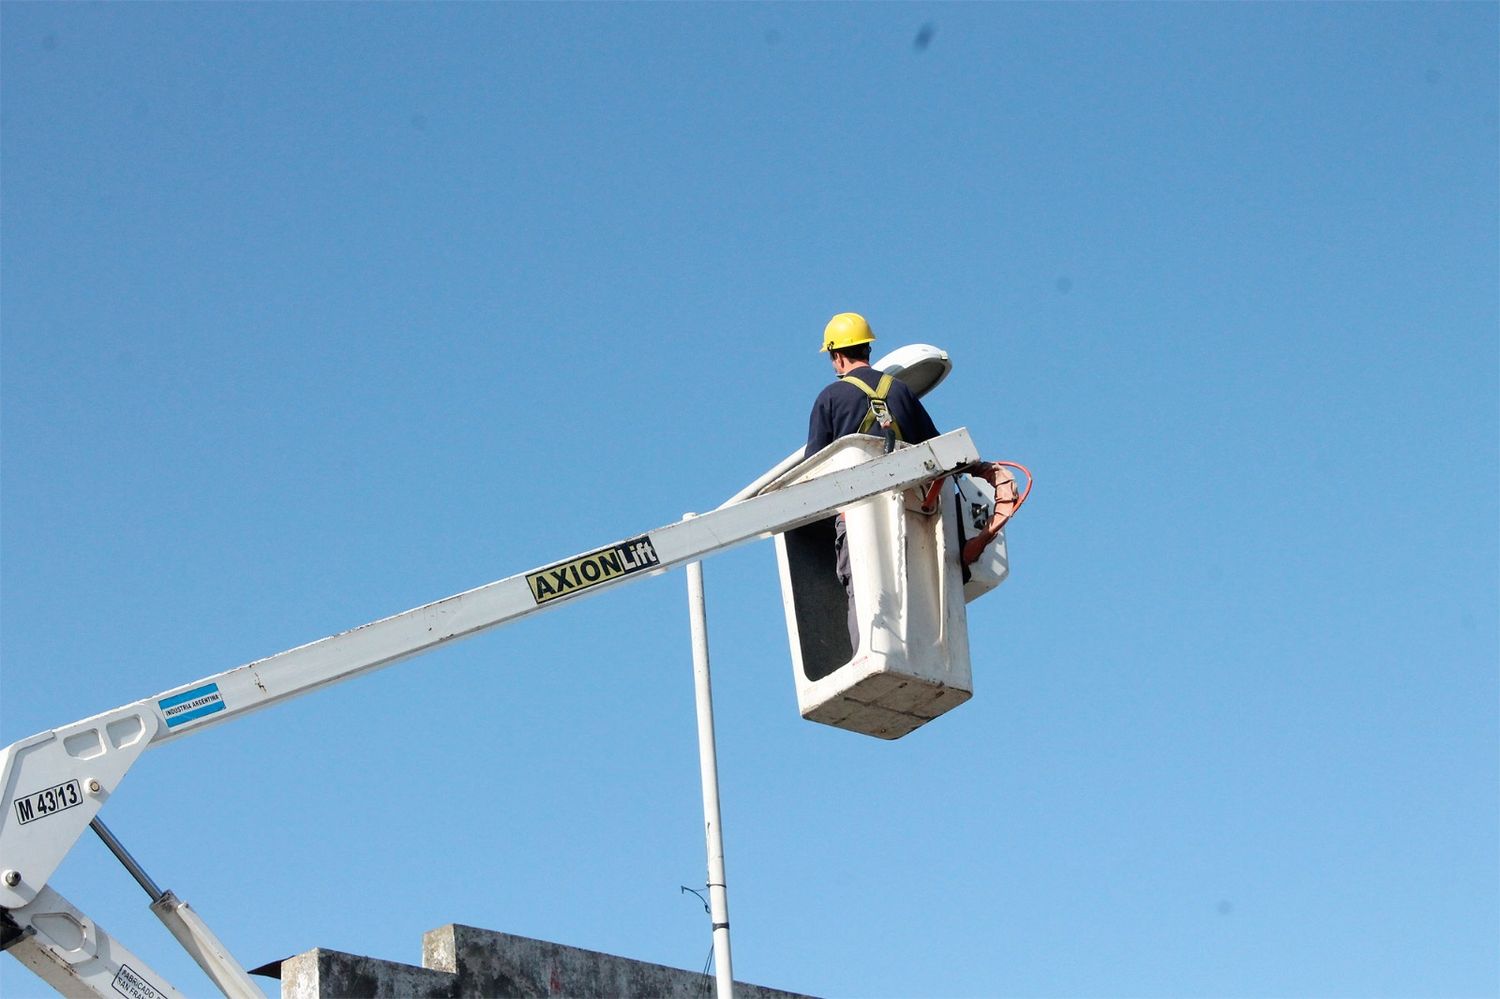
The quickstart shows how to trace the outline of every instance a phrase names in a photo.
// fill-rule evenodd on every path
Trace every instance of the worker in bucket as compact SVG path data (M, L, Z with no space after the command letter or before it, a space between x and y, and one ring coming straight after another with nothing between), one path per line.
M828 354L837 379L820 392L812 407L804 459L843 436L860 432L885 436L888 452L897 441L916 445L939 435L936 427L916 394L899 380L870 366L871 345L876 338L864 316L848 311L834 316L826 325L820 350ZM859 641L844 517L840 513L835 522L836 573L846 592L851 646L857 653Z

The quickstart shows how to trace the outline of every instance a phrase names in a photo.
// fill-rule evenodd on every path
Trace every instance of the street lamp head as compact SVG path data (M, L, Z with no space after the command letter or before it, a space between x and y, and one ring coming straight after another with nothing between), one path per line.
M898 348L873 363L873 367L893 375L904 383L919 397L924 396L945 379L952 369L952 362L947 352L929 344L912 344Z

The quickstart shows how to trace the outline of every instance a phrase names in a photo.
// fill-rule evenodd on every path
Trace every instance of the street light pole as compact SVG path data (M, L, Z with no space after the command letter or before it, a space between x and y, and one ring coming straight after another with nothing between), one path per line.
M708 887L716 977L716 999L733 999L733 978L722 829L720 813L716 750L706 619L706 610L701 561L686 564L693 658L700 764L707 857Z

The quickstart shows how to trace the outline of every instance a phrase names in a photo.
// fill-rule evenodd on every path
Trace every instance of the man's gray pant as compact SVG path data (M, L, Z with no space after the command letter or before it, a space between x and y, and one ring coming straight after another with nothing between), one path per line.
M847 531L844 517L841 513L835 519L835 535L836 573L846 592L847 622L851 646L851 657L859 651L859 632L847 539Z

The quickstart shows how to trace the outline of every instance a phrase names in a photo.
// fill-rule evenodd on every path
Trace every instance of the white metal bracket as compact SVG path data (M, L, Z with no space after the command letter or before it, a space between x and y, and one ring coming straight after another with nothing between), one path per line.
M76 999L184 999L181 993L96 923L51 888L43 886L29 903L8 913L21 933L8 949L11 954L65 998Z
M0 908L17 909L34 899L128 771L156 736L159 725L149 699L20 741L0 751L0 787L8 812L0 817Z

